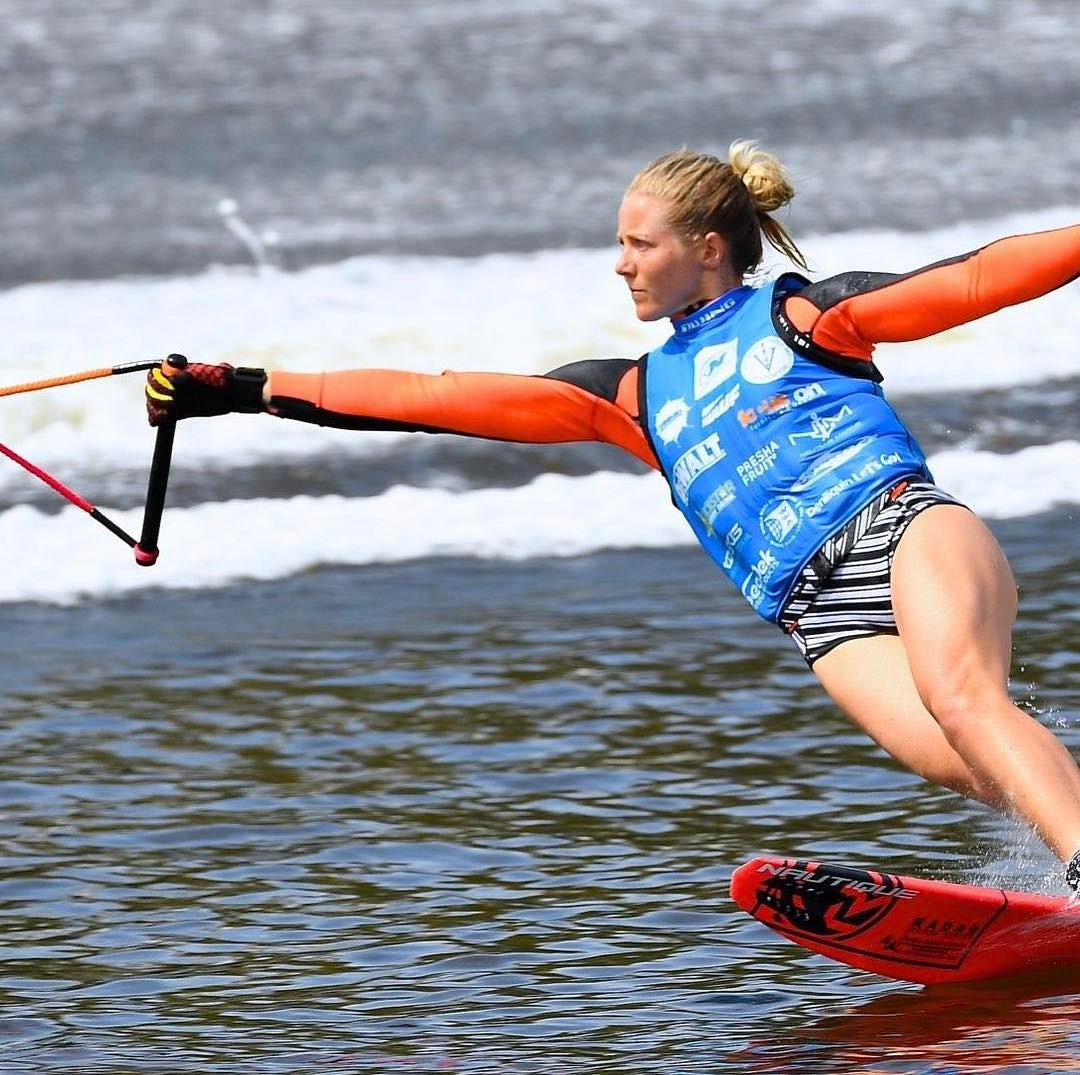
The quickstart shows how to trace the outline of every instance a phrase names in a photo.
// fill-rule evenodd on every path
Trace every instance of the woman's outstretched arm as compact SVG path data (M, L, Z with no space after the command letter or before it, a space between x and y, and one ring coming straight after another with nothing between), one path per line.
M267 411L280 417L348 429L440 432L527 443L600 441L619 445L653 467L657 466L637 418L637 362L614 359L576 363L544 376L491 373L447 373L432 375L390 370L369 369L311 374L280 372L270 373L264 393Z
M796 330L818 346L841 356L869 360L876 343L917 340L1050 292L1080 276L1080 225L1060 229L1004 238L975 251L904 274L846 272L812 284L785 299L784 312Z

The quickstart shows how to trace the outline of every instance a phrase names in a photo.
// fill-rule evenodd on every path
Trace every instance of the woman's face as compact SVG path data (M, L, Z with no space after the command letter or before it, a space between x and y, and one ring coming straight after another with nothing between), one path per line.
M716 297L708 293L711 281L710 256L703 241L690 242L672 228L667 219L669 204L667 199L637 192L625 194L619 210L617 239L621 250L614 270L628 283L638 318L643 321L651 321L674 315L696 303Z

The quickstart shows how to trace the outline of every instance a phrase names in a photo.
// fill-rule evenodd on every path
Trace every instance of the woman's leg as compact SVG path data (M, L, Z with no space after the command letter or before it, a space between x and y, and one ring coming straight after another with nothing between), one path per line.
M1016 610L1015 582L1004 556L986 524L960 506L940 505L923 510L908 526L897 547L892 565L892 602L915 690L954 753L970 770L979 786L997 788L1015 812L1027 820L1058 856L1067 861L1080 847L1080 771L1063 744L1037 721L1013 705L1006 690L1011 656L1011 632Z
M913 681L904 644L894 634L850 639L815 661L813 671L837 706L860 728L901 764L927 781L946 787L998 809L1004 809L1008 805L1001 791L976 774L948 743L941 728L923 704Z

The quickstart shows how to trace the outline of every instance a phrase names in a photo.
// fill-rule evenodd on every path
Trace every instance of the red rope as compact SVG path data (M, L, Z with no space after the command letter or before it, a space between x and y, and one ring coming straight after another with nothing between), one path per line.
M95 510L92 504L46 472L4 445L0 443L0 452L48 485L70 502L85 511L91 513Z

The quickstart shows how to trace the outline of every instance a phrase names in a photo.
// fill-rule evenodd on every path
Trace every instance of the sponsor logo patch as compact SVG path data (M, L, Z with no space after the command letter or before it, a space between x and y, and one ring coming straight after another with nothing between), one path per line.
M780 338L774 335L758 340L747 351L743 357L740 368L741 375L746 381L756 384L766 384L777 380L790 371L794 362L794 354Z
M690 486L698 476L725 458L727 453L720 445L718 434L714 433L683 453L676 462L672 471L673 488L677 496L685 503Z
M792 484L791 488L793 492L800 492L809 488L857 455L872 442L873 438L867 436L842 449L831 453L817 460L800 475Z
M733 503L736 497L734 482L730 481L725 481L712 492L702 505L698 513L699 517L711 536L715 533L714 526L718 515Z
M815 442L825 443L832 439L833 435L854 416L854 410L847 404L843 404L838 410L829 415L821 415L815 411L809 415L809 429L788 435L789 443L793 446L797 445L800 441L808 439Z
M703 407L701 413L701 425L706 426L715 421L730 410L738 400L741 390L741 384L735 384L732 388Z
M798 533L802 525L802 509L797 499L788 495L772 501L763 508L759 516L759 523L762 533L774 547L784 547L792 541Z
M811 382L786 392L782 392L768 398L754 407L741 409L738 413L738 420L744 428L755 427L775 417L825 396L825 390L820 382Z
M806 512L807 517L814 518L834 499L841 494L880 473L886 466L894 464L900 460L899 452L880 453L877 458L872 458L865 461L853 472L839 479L823 491L814 503L807 507Z
M689 408L685 400L679 398L667 401L658 411L656 417L656 429L661 440L666 444L674 443L685 429L688 422Z
M745 532L741 524L735 522L725 537L725 550L723 560L723 568L729 572L734 566L735 560L735 549Z
M770 440L767 444L758 449L735 468L744 485L749 486L772 469L775 464L779 450L779 444L774 440Z
M694 399L701 399L736 374L738 341L734 340L701 348L694 357Z
M712 321L737 305L739 297L732 297L720 305L696 315L678 322L676 328L676 333L685 335Z
M757 609L764 599L767 584L779 565L777 557L769 550L761 549L757 561L752 565L749 573L741 586L741 591L751 607Z

